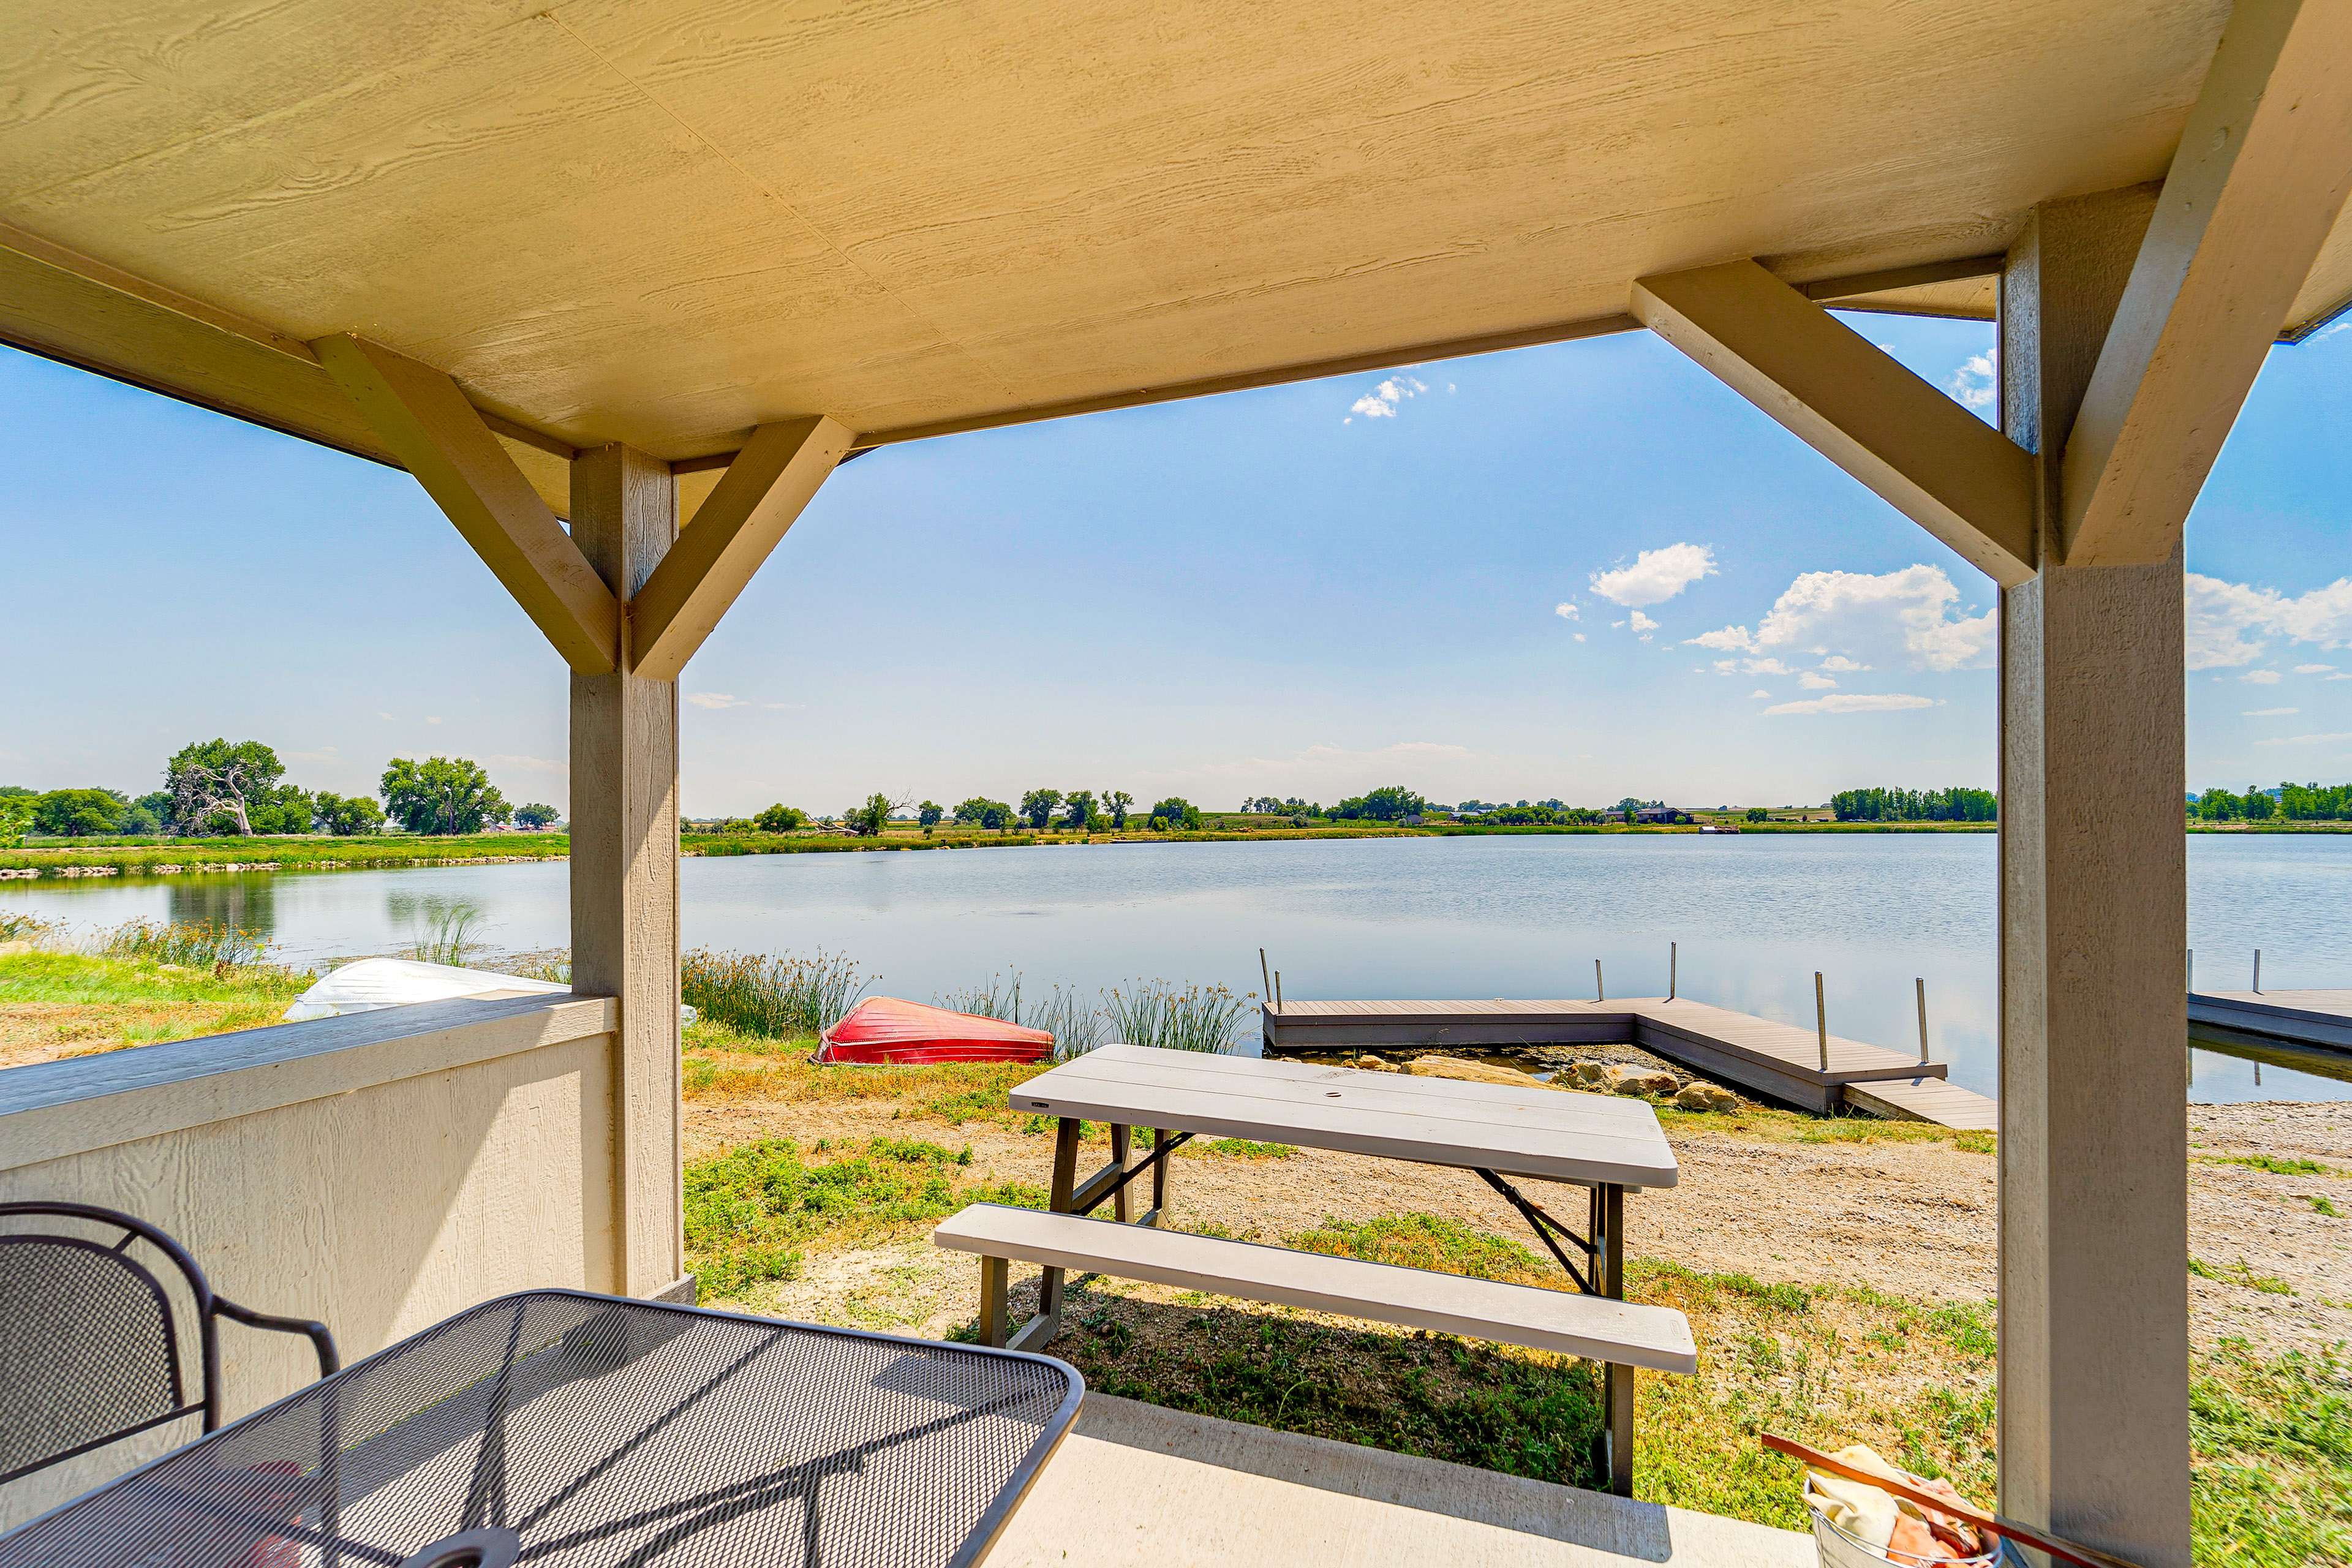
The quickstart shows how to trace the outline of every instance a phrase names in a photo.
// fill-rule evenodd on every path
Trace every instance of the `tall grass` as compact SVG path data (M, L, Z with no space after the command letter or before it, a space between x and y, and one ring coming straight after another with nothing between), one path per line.
M260 932L222 922L204 921L161 924L141 918L100 934L95 945L99 955L121 960L222 970L258 963L268 943Z
M1233 1048L1233 1036L1251 1000L1221 985L1190 985L1180 990L1165 980L1134 981L1104 993L1101 1011L1109 1023L1112 1037L1127 1043L1160 1048L1216 1053Z
M0 910L0 941L34 940L49 929L54 922L27 911Z
M1055 1037L1056 1060L1067 1060L1093 1048L1104 1040L1108 1023L1098 1005L1085 1000L1077 991L1056 984L1041 999L1024 999L1022 974L1016 970L1009 979L993 974L987 984L934 998L937 1005L1046 1031Z
M697 949L681 956L681 997L703 1017L750 1034L777 1038L816 1037L839 1020L872 983L847 957L819 952L811 957L774 956Z
M422 905L406 953L415 961L461 967L488 945L479 938L488 922L479 906L467 900L433 900Z

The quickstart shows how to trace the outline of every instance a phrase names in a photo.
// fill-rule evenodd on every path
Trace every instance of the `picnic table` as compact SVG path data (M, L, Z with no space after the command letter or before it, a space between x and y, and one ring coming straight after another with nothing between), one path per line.
M1058 1118L1050 1205L1054 1213L1085 1216L1109 1203L1118 1222L1157 1226L1167 1205L1172 1152L1196 1136L1231 1136L1473 1171L1522 1217L1578 1288L1588 1295L1622 1301L1624 1194L1676 1184L1678 1165L1649 1104L1634 1099L1326 1066L1115 1044L1097 1048L1012 1089L1012 1108ZM1630 1364L1604 1363L1604 1429L1613 1482L1630 1486L1633 1404ZM1066 1271L1045 1268L1038 1315L1011 1342L1017 1348L1041 1346L1058 1331ZM1587 1188L1583 1234L1520 1189L1528 1178ZM1081 1181L1077 1173L1084 1122L1108 1124L1111 1159ZM1137 1185L1149 1173L1151 1197L1147 1211L1134 1215ZM1150 1129L1151 1149L1136 1159L1133 1132Z
M582 1568L610 1565L971 1564L979 1561L1075 1418L1083 1387L1072 1368L1041 1357L563 1290L537 1290L478 1305L0 1537L0 1568L510 1568L518 1563Z

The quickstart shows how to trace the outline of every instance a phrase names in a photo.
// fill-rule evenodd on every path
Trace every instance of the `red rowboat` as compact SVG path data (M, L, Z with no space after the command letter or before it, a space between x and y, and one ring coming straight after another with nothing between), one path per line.
M882 1063L923 1064L964 1061L1034 1062L1051 1059L1055 1040L1051 1033L979 1016L887 997L872 997L861 1002L823 1036L816 1060L822 1063Z

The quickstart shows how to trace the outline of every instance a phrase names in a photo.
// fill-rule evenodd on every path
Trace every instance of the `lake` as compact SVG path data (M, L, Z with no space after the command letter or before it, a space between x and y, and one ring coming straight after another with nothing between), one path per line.
M1679 943L1681 994L1810 1027L1814 970L1823 972L1832 1031L1905 1050L1916 1048L1914 976L1927 980L1932 1045L1958 1084L1996 1091L1995 855L1992 835L1617 836L1139 845L690 858L682 863L682 919L688 946L846 953L875 978L875 989L923 1001L1017 972L1031 993L1060 982L1091 991L1136 977L1215 984L1255 994L1263 945L1289 997L1591 996L1597 958L1610 995L1664 994L1670 942ZM299 963L400 949L433 913L460 900L479 907L489 942L513 952L567 942L567 866L561 863L0 883L0 902L93 928L133 919L231 921L263 931ZM2352 984L2352 928L2334 917L2352 891L2352 837L2195 837L2189 840L2189 928L2204 984L2242 988L2258 945L2269 989ZM2352 1086L2197 1051L2192 1092L2200 1100L2352 1098Z

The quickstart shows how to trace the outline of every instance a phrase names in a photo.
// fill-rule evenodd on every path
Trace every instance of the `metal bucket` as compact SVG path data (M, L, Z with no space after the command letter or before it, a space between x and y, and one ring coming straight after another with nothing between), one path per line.
M1826 1568L1887 1568L1892 1561L1884 1552L1849 1534L1831 1523L1819 1506L1810 1475L1805 1481L1804 1495L1811 1514L1820 1563ZM1998 1541L1990 1549L1978 1555L1931 1560L1938 1564L1949 1564L1953 1568L1992 1568L2003 1560Z

